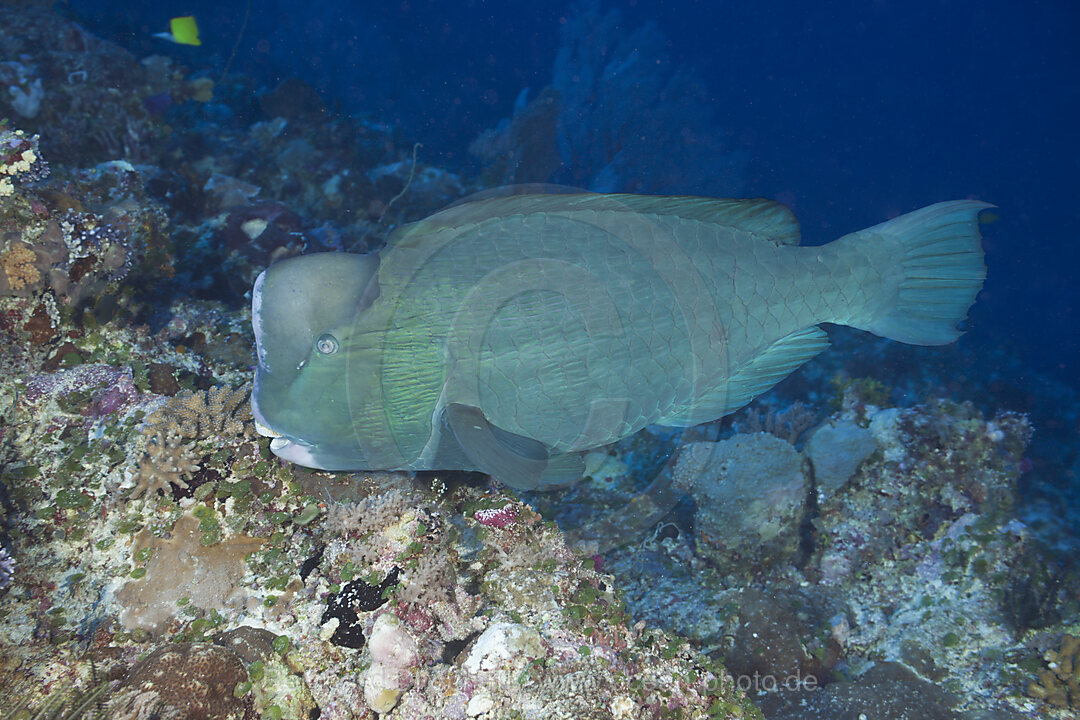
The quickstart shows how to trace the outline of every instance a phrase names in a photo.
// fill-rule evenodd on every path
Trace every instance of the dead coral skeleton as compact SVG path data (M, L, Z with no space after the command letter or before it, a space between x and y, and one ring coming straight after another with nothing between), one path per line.
M234 390L223 387L173 397L150 415L142 432L147 441L146 452L140 461L135 476L135 487L130 497L135 498L161 490L167 492L172 484L185 489L189 487L184 478L190 477L201 468L194 444L200 440L223 440L250 435L251 410L245 401L250 393L250 386L246 385Z

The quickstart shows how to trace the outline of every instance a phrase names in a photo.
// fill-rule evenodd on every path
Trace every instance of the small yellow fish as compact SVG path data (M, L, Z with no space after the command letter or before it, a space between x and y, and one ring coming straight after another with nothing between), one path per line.
M201 45L197 23L193 16L174 17L170 21L170 32L157 33L153 36L178 44L182 44L197 46Z

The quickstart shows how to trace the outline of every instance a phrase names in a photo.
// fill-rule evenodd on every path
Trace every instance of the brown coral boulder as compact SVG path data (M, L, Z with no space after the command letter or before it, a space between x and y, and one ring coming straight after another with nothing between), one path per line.
M209 643L176 643L157 649L133 667L118 689L111 704L112 717L132 720L153 717L171 720L238 720L244 716L244 703L233 696L236 685L247 680L247 672L240 658L228 650Z

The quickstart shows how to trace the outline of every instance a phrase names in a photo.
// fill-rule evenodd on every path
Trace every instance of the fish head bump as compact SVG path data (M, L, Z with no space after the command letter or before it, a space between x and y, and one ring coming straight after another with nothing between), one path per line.
M259 433L272 437L271 448L279 457L303 466L331 470L357 469L364 466L363 454L356 448L351 407L350 370L365 356L352 350L358 332L357 321L378 297L378 254L319 253L287 259L271 265L256 279L252 294L252 320L256 342L257 362L251 405Z

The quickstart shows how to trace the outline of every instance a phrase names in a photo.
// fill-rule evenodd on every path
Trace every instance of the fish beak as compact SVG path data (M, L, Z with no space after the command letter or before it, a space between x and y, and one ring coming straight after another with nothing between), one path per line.
M259 435L272 438L280 438L283 434L277 432L263 424L257 419L254 420L255 428Z
M255 428L258 434L265 437L271 438L270 449L274 454L285 459L294 462L298 462L292 458L298 455L306 455L303 449L303 446L287 438L280 433L263 424L256 418L254 422Z
M311 453L311 446L299 441L291 439L265 425L256 417L254 424L259 435L271 438L270 449L277 456L287 461L307 467L318 467Z
M277 456L289 462L310 468L319 469L323 467L312 455L312 446L282 436L278 436L271 440L270 449Z
M310 451L306 445L288 438L264 424L257 417L254 421L255 428L259 435L271 438L270 449L274 454L288 461L311 467L310 463L305 463L304 460L311 460Z
M257 402L257 391L252 396L252 407L255 429L259 435L271 438L270 449L277 456L289 462L304 466L316 468L320 467L315 461L311 452L311 446L300 441L289 438L265 424Z
M272 438L270 445L271 451L279 455L283 452L288 452L288 448L293 444L290 440L281 436Z

